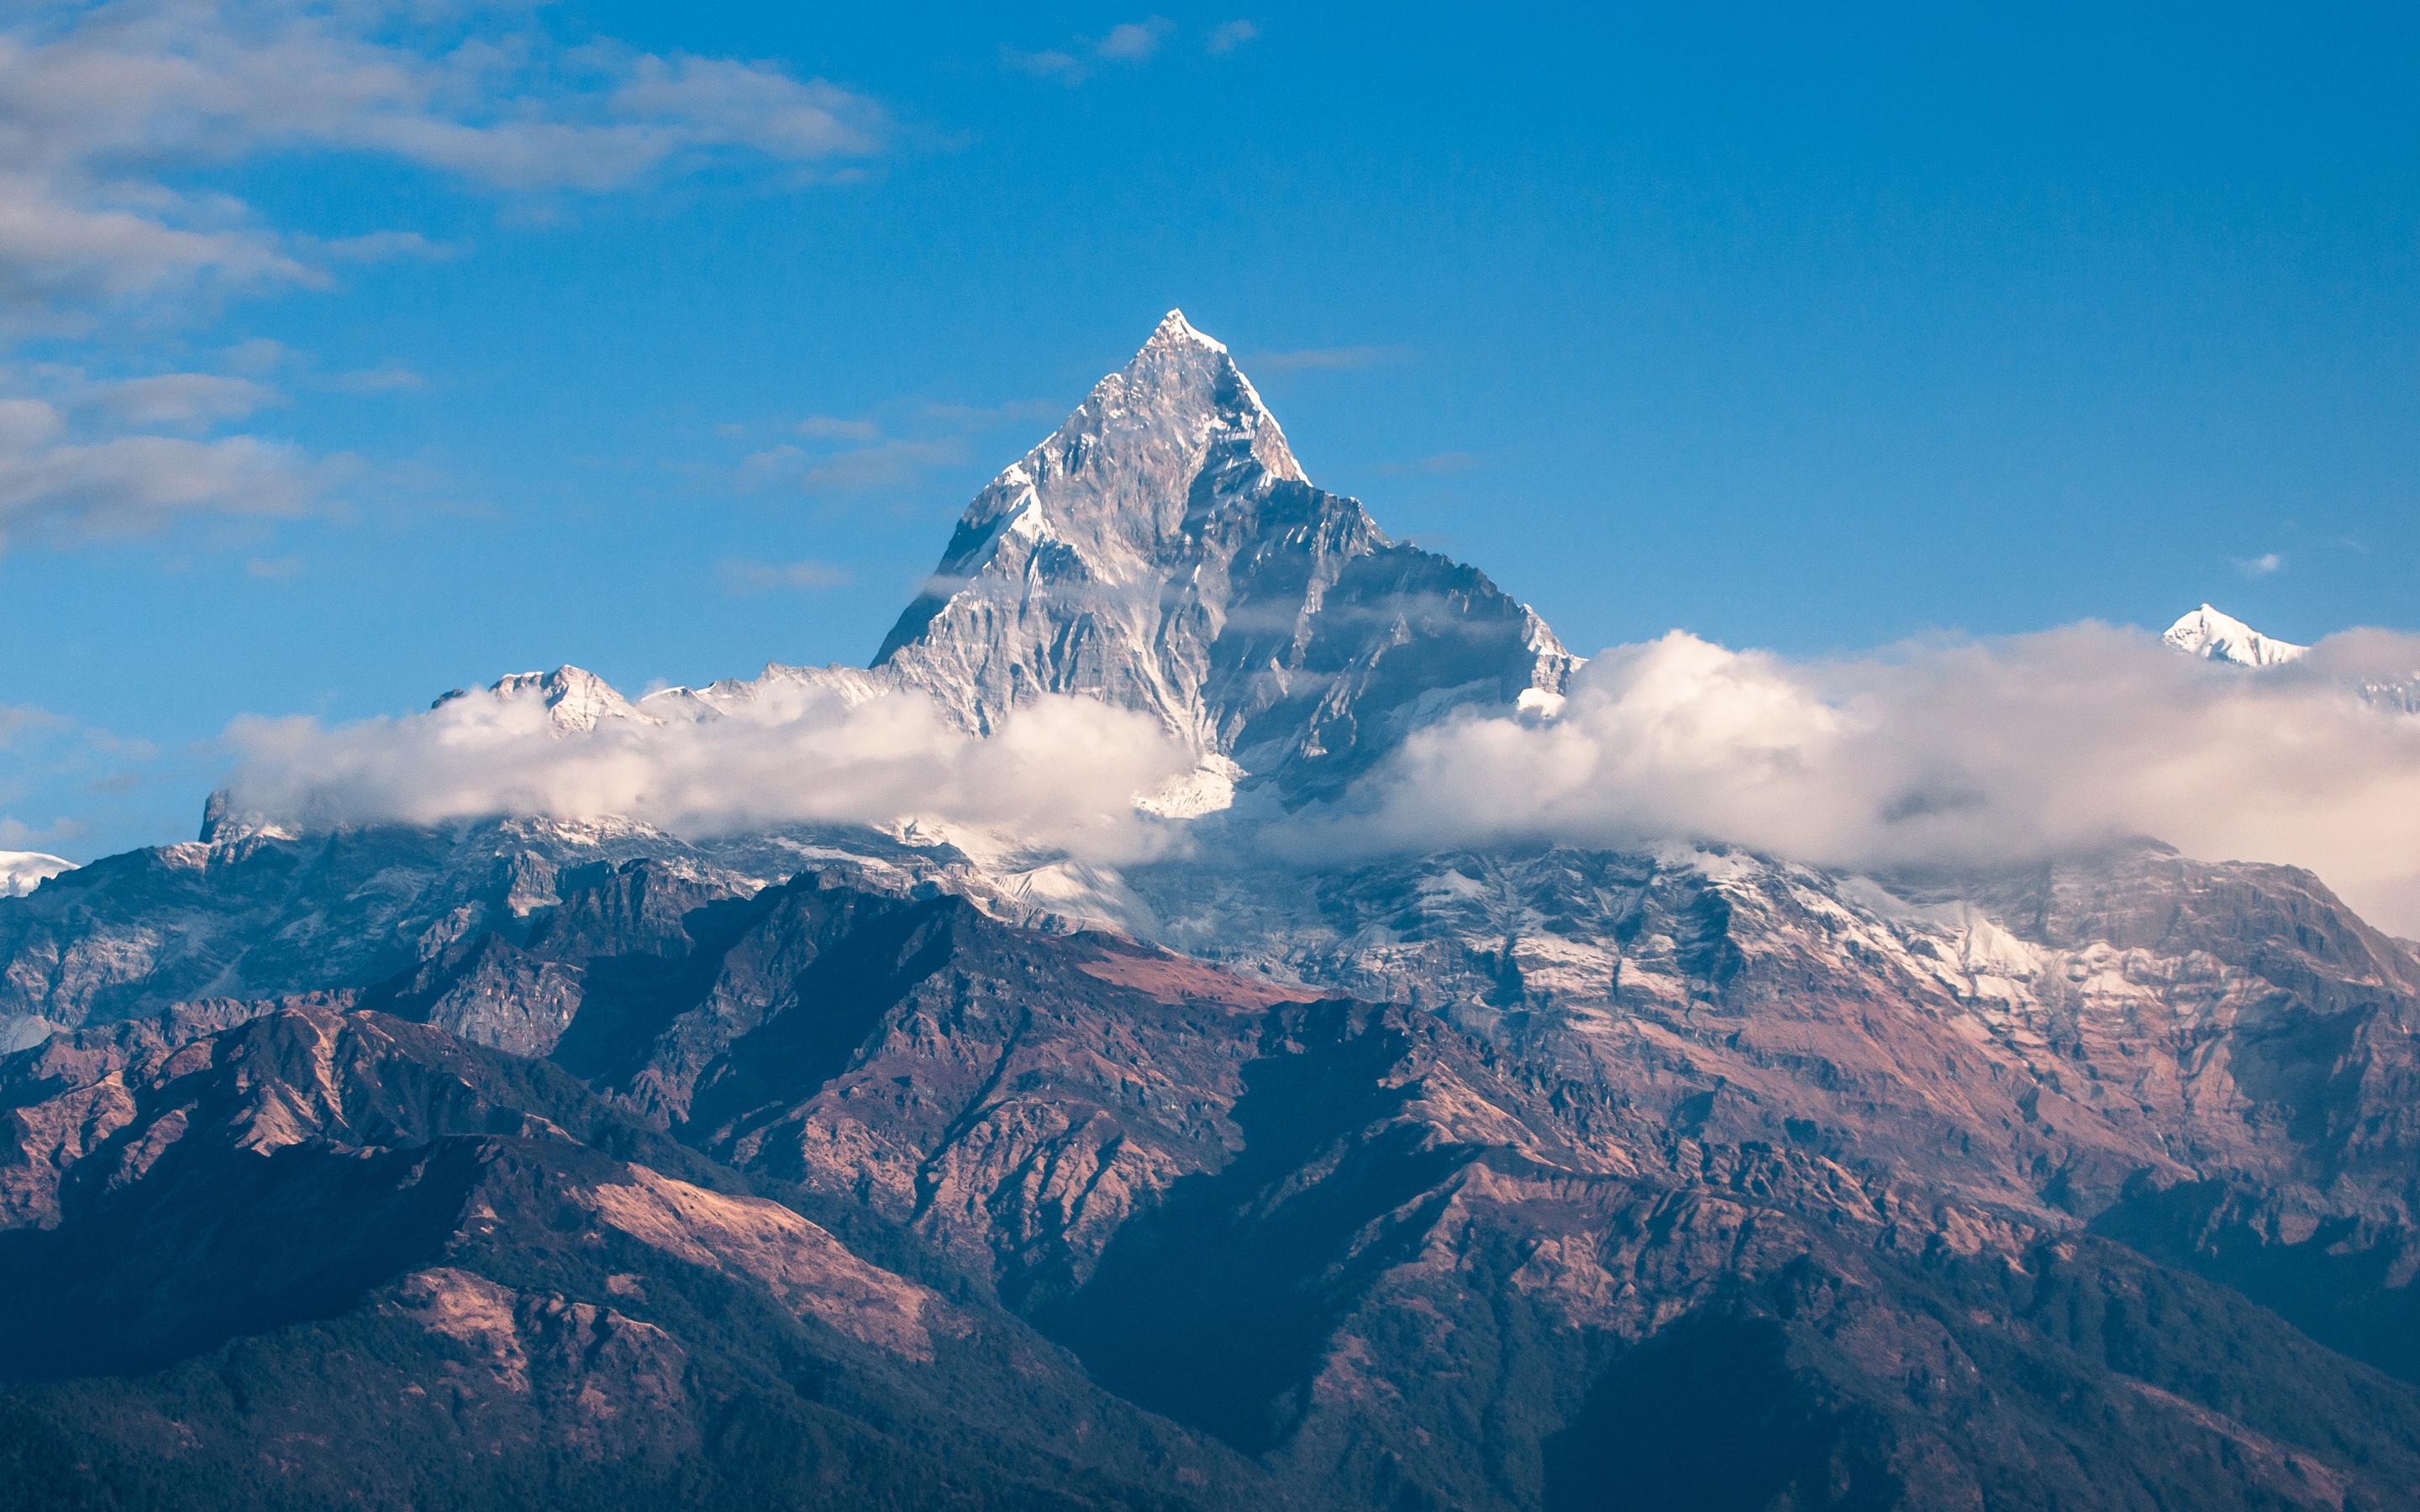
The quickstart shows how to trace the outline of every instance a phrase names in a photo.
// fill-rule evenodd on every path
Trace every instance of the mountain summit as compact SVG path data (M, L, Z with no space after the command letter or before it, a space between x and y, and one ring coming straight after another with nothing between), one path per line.
M2274 666L2301 658L2310 648L2268 637L2206 603L2178 620L2163 636L2164 642L2172 649L2203 658L2253 667Z
M1388 539L1357 501L1312 486L1269 410L1224 347L1171 310L1127 366L1103 378L1054 434L996 477L968 507L926 589L904 612L876 656L875 669L932 696L966 728L986 733L1010 711L1042 693L1087 694L1151 714L1204 756L1279 777L1290 794L1330 791L1398 741L1413 723L1464 703L1512 704L1528 688L1559 694L1575 661L1541 619L1474 568Z
M1606 849L1584 837L1404 854L1285 857L1221 829L1119 865L910 821L754 812L680 835L627 810L266 825L215 802L203 841L99 859L0 902L0 1292L35 1300L0 1336L0 1506L369 1506L607 1512L663 1505L1550 1510L1559 1508L2420 1509L2419 957L2293 867L2194 861L2152 841L2006 864L1856 874L1700 841ZM1540 620L1472 568L1388 539L1358 502L1314 487L1228 351L1174 315L1052 435L985 489L873 668L801 668L628 700L578 669L514 675L442 705L376 762L339 752L364 783L445 785L447 746L508 749L520 792L643 793L629 774L761 791L845 780L835 745L761 738L916 688L973 732L1049 693L1093 698L1156 716L1199 754L1194 779L1137 805L1172 817L1328 794L1429 719L1514 705L1550 718L1573 662ZM2299 653L2205 607L2169 635L2181 652L2265 667ZM882 744L881 764L911 810L935 784ZM956 752L1010 748L959 738L902 699L917 735Z

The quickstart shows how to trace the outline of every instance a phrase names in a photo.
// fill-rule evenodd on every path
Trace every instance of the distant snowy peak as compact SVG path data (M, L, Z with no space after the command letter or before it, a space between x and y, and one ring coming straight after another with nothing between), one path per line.
M2175 622L2163 638L2166 646L2187 655L2250 667L2267 667L2291 662L2306 655L2308 647L2270 638L2206 603Z
M532 700L543 702L555 735L587 734L618 721L634 726L659 726L717 718L754 709L784 694L835 693L845 707L858 705L895 687L896 680L881 672L843 666L799 667L769 662L756 679L722 679L702 688L677 687L657 689L632 702L595 673L569 664L547 672L510 673L489 687L485 693L503 703ZM472 695L459 687L436 699L432 711Z
M17 851L0 851L0 897L20 897L30 893L45 879L75 869L74 863L49 854Z
M603 720L634 719L652 721L600 677L581 668L566 665L550 672L528 672L506 675L489 689L500 700L540 699L546 705L551 722L558 733L583 733L595 730Z

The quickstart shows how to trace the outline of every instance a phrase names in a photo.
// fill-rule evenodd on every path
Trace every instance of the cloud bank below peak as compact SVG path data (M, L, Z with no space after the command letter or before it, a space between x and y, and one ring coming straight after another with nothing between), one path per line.
M2420 638L2366 629L2329 637L2293 662L2255 668L2181 655L2147 633L2089 623L2008 640L1930 642L1825 661L1729 649L1684 632L1607 651L1577 670L1560 702L1543 694L1500 716L1461 716L1418 731L1338 798L1287 814L1256 798L1217 823L1281 860L1318 866L1355 864L1389 855L1545 842L1615 849L1673 841L1727 845L1847 871L2000 866L2150 837L2206 859L2274 862L2307 867L2371 919L2407 936L2420 927ZM923 696L887 686L877 672L770 671L759 681L651 696L635 706L578 673L580 717L567 725L527 677L408 717L329 729L308 719L239 719L225 737L238 761L227 789L238 810L302 827L528 813L583 820L620 816L691 836L796 823L939 825L1002 850L1059 851L1095 862L1144 861L1187 844L1183 828L1137 810L1195 773L1196 755L1150 717L1091 698L1049 696L1023 707L988 739L972 736Z
M499 688L447 698L427 713L330 728L306 717L240 717L224 736L237 764L224 790L233 810L303 828L385 823L429 824L503 814L542 815L571 820L628 819L694 838L799 823L892 826L910 818L978 846L1043 847L1102 862L1141 859L1168 842L1170 833L1137 810L1134 803L1191 771L1195 760L1147 717L1082 698L1043 697L985 739L962 733L926 698L813 675L769 675L706 717L639 715L592 678L581 686L593 727L566 727L535 677L506 679Z
M1606 652L1581 669L1556 715L1466 718L1419 732L1342 801L1273 826L1263 839L1277 853L1300 859L1542 841L1615 846L1668 839L1724 843L1828 866L1860 869L2002 864L2135 837L2155 837L2198 857L2306 866L2384 928L2420 934L2420 716L2379 691L2408 687L2420 668L2420 638L2364 630L2328 638L2297 663L2254 670L2181 656L2144 633L2086 624L2004 640L1920 645L1866 657L1809 662L1725 648L1683 632Z

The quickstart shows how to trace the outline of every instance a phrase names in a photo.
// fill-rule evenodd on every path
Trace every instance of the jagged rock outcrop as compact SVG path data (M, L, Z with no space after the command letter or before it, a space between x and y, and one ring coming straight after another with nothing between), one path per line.
M1541 618L1474 568L1388 538L1359 501L1314 488L1294 457L1277 423L1225 348L1171 311L1131 363L1102 380L1055 434L993 480L968 507L926 587L900 616L868 669L768 666L757 679L660 690L631 702L582 668L509 675L488 689L496 699L541 701L554 733L568 737L620 724L717 718L784 691L815 690L851 704L902 690L930 699L961 728L984 735L1040 694L1090 696L1148 714L1204 760L1202 795L1187 812L1223 802L1234 779L1270 780L1290 802L1334 795L1418 727L1466 706L1500 708L1560 695L1576 662Z
M1048 1505L1089 1495L1169 1506L1272 1504L1270 1478L1221 1446L1139 1412L1086 1383L1062 1354L1005 1314L869 1260L797 1209L752 1192L745 1178L620 1117L562 1072L375 1013L293 1003L235 1024L192 1011L72 1035L0 1060L1 1170L39 1174L9 1182L0 1219L0 1285L42 1301L1 1342L0 1445L22 1458L26 1437L59 1447L65 1496L156 1495L164 1473L176 1504L269 1505L368 1498L399 1505L504 1506L532 1484L583 1505L648 1505L692 1491L749 1504L855 1505L869 1492L905 1506L963 1504L967 1486L988 1486L973 1504ZM166 1464L112 1488L111 1464L161 1454Z
M1478 707L1550 721L1572 660L1535 616L1471 568L1387 540L1358 503L1314 488L1227 351L1174 316L1049 439L986 488L872 669L795 669L628 701L576 668L495 685L552 739L620 741L796 701L925 694L975 734L1044 692L1099 698L1152 717L1202 757L1192 785L1154 799L1169 849L1130 867L839 825L710 837L532 818L306 831L214 804L199 841L97 861L0 905L0 1283L43 1305L0 1344L0 1451L99 1505L161 1473L207 1504L1277 1506L1306 1508L2420 1507L2420 959L2293 868L2195 862L2149 841L1995 872L1863 876L1689 843L1609 852L1555 845L1282 865L1252 845L1251 816L1333 795L1421 725ZM2171 640L2272 677L2288 650L2206 611Z
M1635 1011L1668 1047L1652 1058L1539 995L1485 1026L1425 1008L1315 995L1114 939L1016 930L945 894L919 899L809 876L752 900L718 899L644 861L551 907L539 930L595 980L644 961L664 971L607 1018L606 1087L699 1065L675 1141L616 1112L568 1074L380 1013L298 1002L229 1025L232 1007L61 1036L0 1062L17 1170L0 1277L52 1303L0 1363L16 1379L215 1360L238 1346L306 1366L358 1328L399 1325L377 1400L451 1393L444 1428L379 1424L408 1442L621 1467L710 1463L718 1412L799 1399L751 1363L768 1336L818 1360L814 1403L867 1397L984 1463L1143 1476L1159 1496L1219 1505L1987 1505L2404 1506L2420 1468L2420 1392L2331 1352L2228 1292L2088 1233L2040 1190L2048 1127L1973 1156L1976 1180L1948 1182L1927 1144L2011 1121L1998 1104L1934 1108L1898 1159L1883 1135L1942 1093L1937 1077L1877 1103L1886 1082L1802 1045L1776 1056L1771 973L1810 970L1819 953L1755 961L1723 932L1754 929L1755 875L1730 872L1730 906L1680 942L1658 899L1638 901L1694 979L1681 1023ZM2103 906L2123 871L2028 888L2057 948L2164 945ZM2310 911L2312 989L2403 967L2318 898L2271 887L2276 905ZM210 1451L290 1425L307 1405L273 1393ZM2312 1104L2292 1089L2260 1121L2308 1125ZM2043 1121L2089 1123L2091 1108L2040 1100ZM1073 1353L1091 1385L1008 1313ZM1670 1500L1708 1476L1728 1500Z
M1333 792L1419 722L1463 703L1512 705L1528 689L1559 695L1575 662L1541 619L1470 567L1388 540L1359 502L1311 486L1278 425L1226 349L1171 311L1132 363L1104 379L1055 434L994 480L968 508L928 586L889 633L875 664L938 701L967 727L985 731L1039 692L1082 693L1150 713L1202 754L1233 759L1249 773L1280 775L1289 792Z

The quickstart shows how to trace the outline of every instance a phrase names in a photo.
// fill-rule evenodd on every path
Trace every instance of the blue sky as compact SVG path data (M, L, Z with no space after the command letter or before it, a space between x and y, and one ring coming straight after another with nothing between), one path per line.
M1683 626L1723 643L1812 655L1941 633L2006 634L2090 618L2159 626L2205 598L2290 640L2362 624L2420 629L2419 48L2408 10L2029 8L1978 21L1913 8L932 9L892 16L760 6L147 3L17 7L0 60L0 843L87 856L189 834L222 758L209 742L240 712L366 717L508 671L579 662L628 688L870 656L979 483L1033 441L1174 304L1238 352L1316 482L1365 498L1387 527L1481 564L1585 651Z

